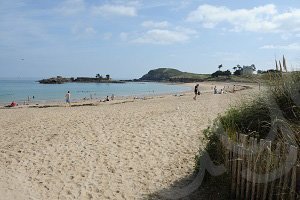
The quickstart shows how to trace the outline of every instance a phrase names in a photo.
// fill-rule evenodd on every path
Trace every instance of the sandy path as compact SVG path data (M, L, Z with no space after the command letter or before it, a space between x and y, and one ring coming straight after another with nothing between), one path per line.
M146 100L137 100L128 103L111 105L107 103L103 103L98 106L63 108L44 108L4 109L0 110L0 193L1 199L141 199L148 194L169 186L175 181L190 174L194 165L194 157L202 141L202 131L218 114L223 112L232 103L248 92L247 90L232 94L217 95L207 94L200 95L196 102L192 98L192 93L179 97L169 95Z

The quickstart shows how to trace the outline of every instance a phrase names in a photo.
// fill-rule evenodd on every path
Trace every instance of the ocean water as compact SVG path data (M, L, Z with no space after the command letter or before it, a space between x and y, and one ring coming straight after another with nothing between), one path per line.
M128 82L123 84L109 83L76 83L54 84L40 84L34 80L0 80L0 104L11 103L9 102L15 101L18 103L22 103L28 99L28 96L32 102L32 100L37 102L56 101L64 101L64 98L67 91L70 91L72 100L76 100L93 97L94 98L103 98L107 96L111 96L113 93L116 97L121 96L137 96L154 95L166 93L175 93L190 90L190 88L186 86L182 85L168 84L159 83L139 82ZM34 96L34 99L31 98Z

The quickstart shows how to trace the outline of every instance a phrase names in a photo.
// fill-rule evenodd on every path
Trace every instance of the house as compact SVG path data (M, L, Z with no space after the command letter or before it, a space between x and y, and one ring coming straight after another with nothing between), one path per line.
M242 75L252 75L256 69L254 64L250 65L252 66L246 66L244 65L242 69Z

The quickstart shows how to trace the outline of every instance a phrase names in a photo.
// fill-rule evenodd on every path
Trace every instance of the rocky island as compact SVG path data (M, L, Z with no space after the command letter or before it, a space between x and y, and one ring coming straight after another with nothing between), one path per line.
M39 80L38 82L42 84L61 84L69 82L84 83L125 83L125 81L113 80L111 79L109 75L105 75L107 76L104 78L100 75L98 73L95 78L93 77L81 77L73 78L75 77L67 78L60 76L50 78L46 79Z

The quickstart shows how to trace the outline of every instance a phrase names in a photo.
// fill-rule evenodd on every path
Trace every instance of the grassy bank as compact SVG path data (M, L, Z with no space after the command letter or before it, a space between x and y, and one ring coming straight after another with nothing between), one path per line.
M287 143L295 145L299 147L300 141L300 73L296 72L284 74L280 72L278 73L271 73L264 76L267 81L267 88L255 98L251 100L246 100L231 108L223 115L218 117L212 126L207 128L204 132L205 136L208 141L207 145L205 149L209 154L213 162L217 165L224 164L224 150L219 139L219 134L227 134L232 140L236 141L236 134L239 133L245 134L259 139L266 138L273 139L274 143ZM229 199L230 178L227 178L210 176L207 172L206 174L205 180L201 187L206 188L206 187L215 188L218 192L222 194L223 199ZM201 149L196 159L196 171L198 170L200 163L200 158L202 151ZM224 174L225 177L230 177L230 174Z

